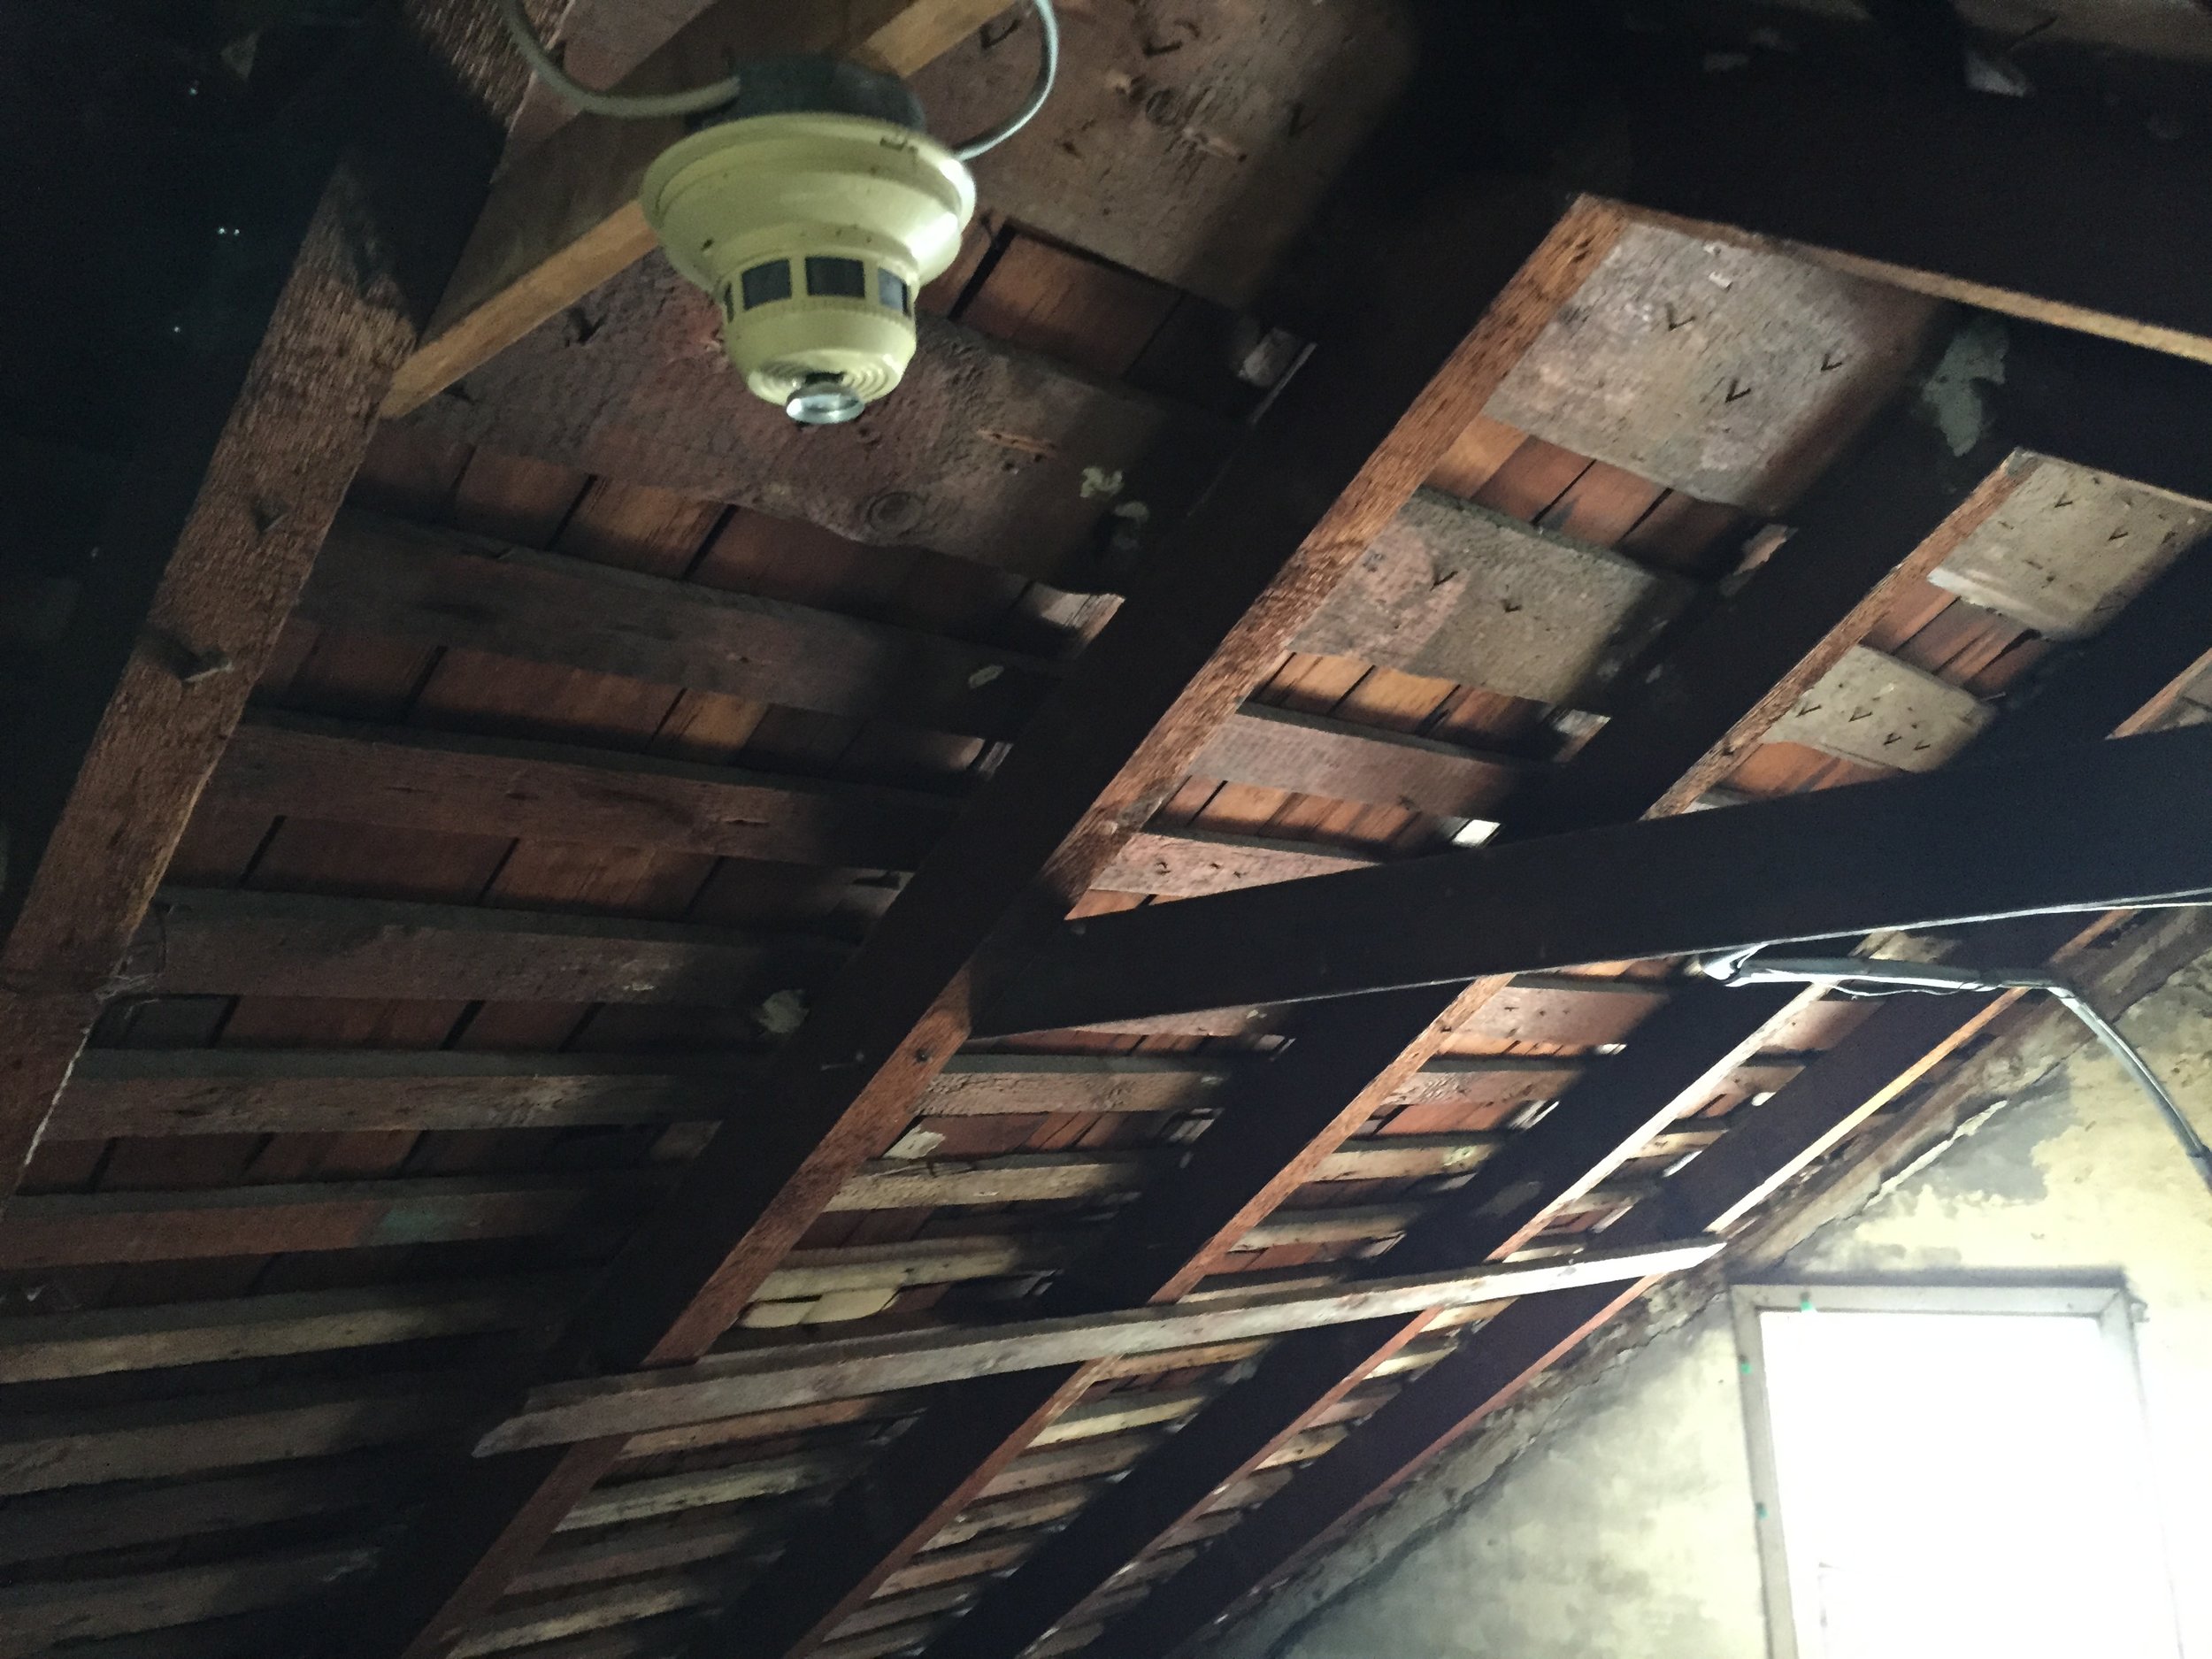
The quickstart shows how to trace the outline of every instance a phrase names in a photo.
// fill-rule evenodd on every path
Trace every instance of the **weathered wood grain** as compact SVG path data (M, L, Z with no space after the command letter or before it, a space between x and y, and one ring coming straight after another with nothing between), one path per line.
M410 997L588 1002L672 1002L721 1008L749 1008L774 990L819 985L844 962L850 947L810 935L753 934L687 925L404 902L211 890L164 889L123 966L115 988L144 995L246 995L372 998Z
M1236 430L1218 419L1092 380L936 319L920 319L920 349L897 393L843 427L805 428L752 395L721 355L716 308L656 255L611 280L572 310L545 323L408 418L410 429L637 483L663 487L810 522L858 541L920 545L1090 591L1126 580L1097 533L1114 508L1141 500L1152 522L1171 523L1226 452Z
M1801 695L1796 703L1769 731L1764 741L1797 743L1847 759L1900 772L1931 772L1967 747L1995 717L1992 707L1962 688L1869 647L1856 645Z
M2043 458L2008 500L1966 537L1927 578L1935 585L2018 620L2048 638L2073 641L2096 634L2212 526L2212 511L2200 503L2060 461Z
M1501 388L1486 411L1494 418L1701 499L1779 514L1893 393L1912 368L1940 308L1923 296L1788 257L1650 222L1637 222Z
M1517 696L1582 707L1602 707L1612 681L1688 603L1694 586L1614 553L1432 492L1422 491L1355 565L1296 641L1300 650L1350 657Z

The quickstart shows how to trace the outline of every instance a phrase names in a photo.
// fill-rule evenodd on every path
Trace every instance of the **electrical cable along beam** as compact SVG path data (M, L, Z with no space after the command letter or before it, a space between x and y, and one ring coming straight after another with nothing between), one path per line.
M978 1023L991 1035L1236 1006L1297 1001L1603 962L1722 952L1774 942L1955 924L2046 911L2107 910L2212 896L2212 730L2198 728L2086 745L2041 764L1964 769L1487 849L1161 906L1065 925Z

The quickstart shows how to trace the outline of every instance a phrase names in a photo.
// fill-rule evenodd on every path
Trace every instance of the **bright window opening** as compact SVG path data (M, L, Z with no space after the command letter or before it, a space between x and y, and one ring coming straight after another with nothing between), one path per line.
M2104 1289L1745 1286L1735 1293L1776 1659L2170 1659L2178 1654L2168 1564L2158 1532L2125 1294Z

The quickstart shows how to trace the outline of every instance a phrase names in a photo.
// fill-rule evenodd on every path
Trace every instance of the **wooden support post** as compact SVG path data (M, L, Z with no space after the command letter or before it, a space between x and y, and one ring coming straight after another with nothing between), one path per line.
M475 0L415 0L365 35L367 58L354 69L365 104L328 137L326 163L304 196L284 231L296 256L273 262L282 279L257 298L258 343L211 349L180 377L184 388L149 422L153 437L119 487L69 632L18 717L28 736L12 768L0 988L0 1165L11 1187L99 1009L98 995L127 948L365 449L376 407L418 334L478 207L522 78L490 15Z
M1563 217L1547 193L1508 189L1432 220L1438 242L1398 267L1419 273L1442 258L1463 275L1447 311L1430 288L1422 304L1365 302L1333 334L1157 561L1156 572L1079 660L973 807L961 818L769 1070L764 1087L779 1104L754 1136L718 1138L615 1265L570 1333L572 1363L593 1370L675 1364L697 1357L720 1334L853 1171L896 1134L967 1034L977 995L1079 896L1169 790L1347 568L1411 495L1540 330L1610 247L1620 221L1602 207L1578 204ZM403 1550L375 1587L349 1637L355 1654L439 1652L557 1523L576 1459L613 1458L605 1442L587 1442L543 1469L550 1491L500 1472L495 1498L455 1504L482 1520L443 1545ZM1206 548L1205 558L1178 558L1174 544Z

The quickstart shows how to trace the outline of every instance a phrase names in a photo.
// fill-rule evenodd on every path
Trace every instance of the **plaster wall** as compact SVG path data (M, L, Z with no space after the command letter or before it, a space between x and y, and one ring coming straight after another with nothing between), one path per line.
M1736 1357L1726 1308L1709 1282L1658 1301L1595 1376L1511 1409L1464 1450L1441 1463L1331 1555L1218 1638L1211 1659L1758 1659L1768 1652ZM1868 1280L2124 1272L2143 1310L2137 1334L2166 1537L2188 1659L2212 1655L2212 1200L2181 1158L2162 1123L2109 1059L2088 1049L1978 1122L1856 1215L1813 1235L1789 1257L1778 1276ZM2123 1023L2201 1126L2212 1133L2212 958L2205 958L2138 1005Z

